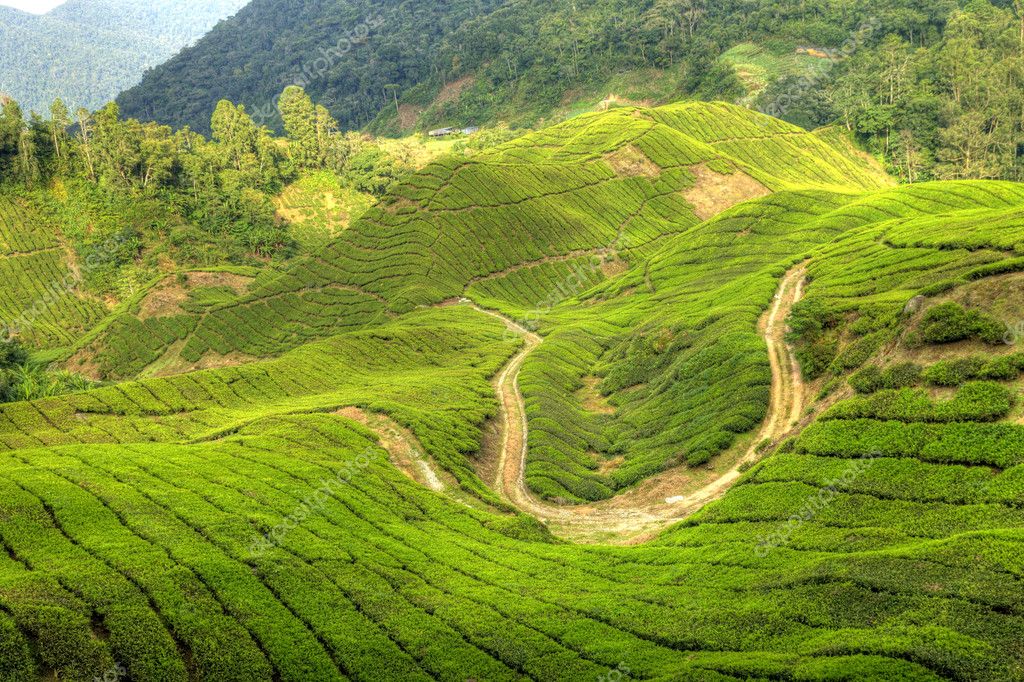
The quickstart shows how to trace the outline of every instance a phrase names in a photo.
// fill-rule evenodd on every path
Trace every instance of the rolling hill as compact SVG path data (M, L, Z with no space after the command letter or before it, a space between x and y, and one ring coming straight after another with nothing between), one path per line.
M1017 336L1024 267L1024 185L986 180L899 186L831 129L812 133L731 105L688 103L652 109L626 108L580 117L471 157L440 159L412 176L316 253L234 284L204 281L159 300L146 291L66 352L121 381L89 391L0 407L0 677L87 680L108 674L135 680L585 680L880 679L1023 680L1024 413L1019 399L1024 363Z
M221 20L227 18L246 4L245 0L182 1L98 0L69 0L45 15L34 15L7 7L0 7L0 82L3 92L19 101L26 111L48 112L52 102L59 96L73 111L79 107L95 110L141 79L146 70L157 66L202 36Z

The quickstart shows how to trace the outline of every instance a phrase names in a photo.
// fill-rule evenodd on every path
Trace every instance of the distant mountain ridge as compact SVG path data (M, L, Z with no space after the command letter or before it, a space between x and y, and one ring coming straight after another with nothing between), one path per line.
M431 77L436 71L435 62L445 39L462 26L504 4L504 0L294 0L255 0L229 20L222 23L195 45L149 73L142 83L117 98L125 115L209 132L210 115L221 98L245 104L258 121L280 129L273 102L287 85L302 85L347 128L358 128L368 123L395 97L389 87L403 91Z
M0 89L21 103L25 110L45 111L56 97L60 97L71 107L97 108L140 80L147 70L163 62L205 34L219 21L237 12L249 0L70 0L45 15L35 15L8 7L0 7Z

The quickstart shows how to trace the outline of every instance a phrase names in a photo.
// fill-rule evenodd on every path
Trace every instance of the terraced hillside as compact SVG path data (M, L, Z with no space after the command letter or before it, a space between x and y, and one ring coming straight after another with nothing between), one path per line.
M104 305L81 293L80 265L75 262L74 254L62 244L55 229L47 224L33 209L18 200L0 196L0 282L0 320L7 331L21 336L34 345L45 347L54 347L67 344L104 316Z
M722 105L687 104L647 111L626 109L585 117L521 139L490 153L465 160L450 157L427 166L316 255L265 278L243 299L207 316L182 354L189 360L228 349L264 356L335 331L330 325L338 319L375 321L375 312L397 313L462 295L470 285L528 267L588 255L609 258L641 250L700 222L699 207L686 200L687 191L709 202L704 216L767 191L801 188L881 188L890 182L868 162L811 134L743 109ZM278 297L303 310L303 319L289 326L287 335L266 336L272 324L253 334L234 334L238 320L265 319L267 303ZM366 316L318 314L309 297L329 296L340 304L362 308Z
M279 271L264 273L242 297L208 307L179 333L164 335L164 347L183 364L211 365L219 357L266 357L334 333L372 326L416 308L466 296L537 328L555 306L636 265L669 241L736 203L782 191L816 211L829 210L854 191L882 188L891 181L847 146L743 109L726 105L684 104L652 110L624 109L584 117L526 137L469 160L448 158L427 166L315 255ZM767 366L757 352L763 345L752 324L738 335L719 336L732 317L714 329L701 324L706 315L706 299L673 306L666 318L662 301L645 296L610 304L608 315L589 315L543 331L549 342L526 365L522 380L532 422L528 483L544 498L578 501L605 499L649 476L680 464L703 465L760 422L767 409ZM589 379L577 369L597 363L601 355L614 377L606 385L615 393L629 393L630 406L610 419L582 411L576 393ZM664 344L669 361L651 369L663 379L635 382L637 354L651 344ZM686 388L678 385L656 406L645 393L674 374L695 374L708 361L717 367ZM769 245L757 262L763 268L775 265L780 256L818 243L828 235L810 235L797 244ZM770 272L764 272L743 306L766 307L774 288ZM119 347L139 342L122 326L100 344ZM140 363L123 366L121 376L132 376L152 361L152 348ZM740 313L756 318L758 311L748 307ZM650 434L651 422L666 428ZM723 280L737 273L719 269ZM673 288L673 297L689 294Z
M538 133L467 163L433 163L313 257L236 287L203 286L177 303L183 331L156 363L208 362L209 370L131 381L69 396L0 406L0 679L267 680L905 679L1024 680L1024 416L1020 316L1024 314L1024 185L988 181L896 187L829 132L811 135L733 108L684 105L663 110L614 111ZM143 335L127 319L152 308L142 304L96 338L101 346ZM550 522L521 513L522 499L497 482L507 470L518 474L530 507ZM576 529L627 519L574 545ZM118 365L128 375L162 352L150 354Z

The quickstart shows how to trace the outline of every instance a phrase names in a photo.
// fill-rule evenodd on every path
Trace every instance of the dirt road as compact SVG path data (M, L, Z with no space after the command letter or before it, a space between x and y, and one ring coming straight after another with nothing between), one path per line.
M499 494L520 509L548 523L556 534L579 541L632 542L642 540L668 525L680 521L721 496L741 477L743 464L758 460L757 446L764 441L778 442L800 419L804 403L804 386L797 362L785 340L787 319L795 303L802 297L805 268L800 266L785 274L772 306L760 322L760 330L767 344L772 373L771 397L768 417L747 451L728 471L710 483L694 489L685 484L693 480L685 468L662 476L614 499L581 506L554 505L534 497L525 484L528 427L523 397L519 389L518 378L525 359L543 342L540 337L492 311L481 311L503 320L508 328L524 338L524 347L497 376L494 383L501 407L499 418L502 432L498 457L498 475L493 487ZM680 493L666 497L662 492L674 489Z
M734 460L731 468L705 481L686 466L655 476L634 489L608 500L580 506L556 505L536 498L528 489L525 479L528 425L524 399L519 387L519 376L525 361L543 342L542 338L501 314L481 308L464 299L450 304L471 305L475 310L502 320L510 332L522 338L524 345L492 381L501 407L497 420L501 436L485 447L484 458L496 461L496 475L492 485L498 494L519 509L544 521L556 535L579 542L633 544L649 539L667 526L682 520L724 495L741 476L744 464L758 460L758 444L768 441L775 443L791 432L802 416L805 389L797 362L785 340L787 319L795 303L802 297L805 268L802 264L786 273L771 307L760 320L759 329L767 344L772 373L771 396L768 415L762 427L747 449ZM366 423L379 433L394 462L412 478L437 491L445 488L425 455L410 455L423 452L410 433L386 420L370 421L362 414L354 412L350 415Z

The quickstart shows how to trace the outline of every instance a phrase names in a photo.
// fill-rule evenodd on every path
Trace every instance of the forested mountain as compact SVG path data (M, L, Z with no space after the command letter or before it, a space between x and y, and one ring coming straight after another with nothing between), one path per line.
M206 38L147 75L141 84L121 95L118 102L126 115L206 131L216 102L224 98L245 104L259 122L281 127L273 103L287 85L300 85L335 114L345 128L358 128L370 121L398 92L435 76L434 58L444 39L463 23L502 4L502 0L302 0L287 3L280 0L256 0L231 19L216 27Z
M440 99L443 106L423 123L481 122L497 116L532 124L580 87L602 83L621 70L651 68L670 71L674 96L694 92L708 96L734 93L741 85L714 61L725 48L742 40L771 38L822 46L842 46L869 17L875 17L882 31L934 42L955 3L906 0L843 3L784 0L730 0L712 3L701 0L506 0L430 2L426 0L371 2L367 0L299 1L257 0L231 20L222 24L191 49L149 74L143 82L118 100L127 115L203 129L217 100L225 97L273 115L272 100L287 84L302 84L316 100L324 103L344 126L360 127L398 102L420 111Z
M44 15L39 16L0 6L0 90L17 99L26 110L48 111L51 102L59 97L73 107L98 108L138 81L146 70L161 63L203 35L220 20L232 14L245 4L247 0L71 0Z
M500 120L524 128L586 110L607 96L652 104L686 98L748 100L751 75L721 56L739 43L757 43L768 59L783 60L797 53L817 55L824 64L805 73L768 73L769 82L752 103L758 109L809 128L840 122L856 133L904 179L1019 178L1019 138L1024 128L1024 45L1019 1L895 0L834 3L829 0L639 0L537 0L433 3L424 1L371 3L367 0L283 3L278 0L258 0L184 53L155 70L118 100L127 115L205 130L215 103L223 97L246 104L259 122L281 129L274 102L285 85L301 84L347 128L364 127L387 134L451 125L477 125Z

